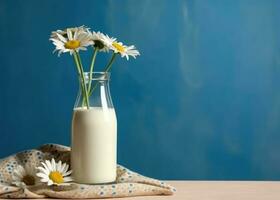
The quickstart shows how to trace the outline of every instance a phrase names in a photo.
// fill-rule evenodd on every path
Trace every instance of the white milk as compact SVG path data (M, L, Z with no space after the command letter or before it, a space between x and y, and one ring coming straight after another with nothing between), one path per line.
M71 165L73 172L73 176L74 180L80 183L87 183L91 184L100 183L106 183L115 181L116 176L117 139L117 121L115 111L113 108L92 107L88 110L85 108L75 108L74 110L72 122L72 140L71 161Z

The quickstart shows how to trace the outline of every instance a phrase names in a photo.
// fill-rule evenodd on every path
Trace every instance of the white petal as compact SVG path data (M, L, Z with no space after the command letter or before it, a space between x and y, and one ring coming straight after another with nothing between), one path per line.
M69 29L67 29L67 35L69 40L73 40L72 33L73 32Z
M40 173L41 172L35 174L38 175L36 176L43 178L48 178L48 174Z
M65 177L64 180L64 182L69 182L73 181L73 178L71 177Z
M55 41L52 43L56 46L64 47L65 43L64 43L60 41Z
M53 170L53 171L57 171L56 167L56 163L53 157L51 161L51 162Z
M54 171L54 168L53 170L52 165L50 161L49 160L45 160L47 161L45 162L47 166L47 167L50 171Z
M61 49L58 53L58 57L60 57L61 53L63 53L63 51Z
M88 50L84 47L80 47L79 50Z
M40 163L44 166L44 168L47 170L51 170L47 168L49 167L43 162Z
M71 174L72 172L72 170L70 170L68 171L64 173L63 172L63 176L67 176Z
M60 159L56 167L56 169L57 171L62 172L61 169L62 163Z
M69 167L69 165L67 163L66 166L64 170L64 172L67 172Z
M65 183L61 183L59 184L55 183L55 185L66 186L72 185L70 184L72 183L67 183L63 182Z
M79 31L75 31L74 34L74 35L73 39L76 40L78 32Z
M82 41L87 37L87 34L85 33L81 33L77 35L77 40Z
M51 172L47 169L42 167L38 167L39 171L45 174L49 174Z
M52 180L49 179L47 185L49 186L54 184Z
M51 179L45 178L43 178L39 181L43 182L47 182Z
M72 52L74 50L68 49L64 49L60 50L64 53L67 52Z
M61 173L67 172L65 171L66 165L66 163L63 163L61 167Z
M63 42L66 43L67 41L62 35L58 34L57 33L58 38Z

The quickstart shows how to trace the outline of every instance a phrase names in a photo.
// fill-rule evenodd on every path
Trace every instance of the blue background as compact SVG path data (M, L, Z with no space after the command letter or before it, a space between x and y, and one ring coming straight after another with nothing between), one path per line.
M138 1L75 1L0 0L0 7L0 133L0 158L21 150L36 147L41 144L50 142L69 145L72 110L77 91L77 81L72 58L67 54L59 58L52 54L53 46L48 39L51 31L71 26L85 25L109 34L128 44L135 44L142 55L135 60L118 59L113 67L111 91L118 118L118 162L145 175L163 179L231 179L280 180L280 56L280 2L271 0L221 0L207 1L203 0L189 1L148 0ZM98 58L98 66L100 71L108 58L104 55ZM87 59L88 54L84 53L82 58Z

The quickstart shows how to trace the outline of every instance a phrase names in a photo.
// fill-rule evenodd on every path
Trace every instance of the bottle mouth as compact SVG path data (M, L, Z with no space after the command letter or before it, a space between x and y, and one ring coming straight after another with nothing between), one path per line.
M109 72L84 72L84 76L86 80L90 80L103 81L110 80L110 77L111 73Z

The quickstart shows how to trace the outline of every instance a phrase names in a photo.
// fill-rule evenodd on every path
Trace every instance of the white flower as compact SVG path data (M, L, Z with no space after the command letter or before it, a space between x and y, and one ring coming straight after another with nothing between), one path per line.
M127 60L129 60L129 56L132 56L133 58L137 58L135 57L141 54L139 52L134 45L128 46L124 45L123 43L114 41L111 46L111 48L115 53L119 53L121 56L122 57L126 57Z
M37 184L38 180L36 176L36 169L27 164L24 168L22 165L18 165L17 168L14 169L12 176L12 184L13 184L19 187L23 187L35 185Z
M50 39L56 47L55 51L53 52L58 51L58 56L62 53L68 52L72 55L75 51L77 52L80 50L86 50L86 47L93 44L93 42L91 39L91 34L89 33L87 28L82 27L78 27L76 28L69 28L65 30L67 31L56 30L58 31L53 32Z
M72 181L73 179L69 176L72 172L72 170L69 170L68 172L69 166L69 165L60 161L57 164L53 158L52 159L51 161L47 160L45 162L41 162L41 165L42 163L43 167L38 167L39 173L36 174L37 176L41 178L41 182L44 182L48 184L49 185L64 185L68 182Z
M63 30L59 30L53 31L52 30L50 38L59 38L57 37L57 33L58 33L66 38L67 38L67 29L71 30L73 34L76 30L77 31L89 32L89 28L83 25L82 26L69 28Z
M110 48L110 47L115 40L116 40L115 38L111 38L107 35L105 35L102 33L98 31L99 32L94 32L93 30L92 34L92 38L94 45L94 47L99 49L100 50L98 51L109 52Z

